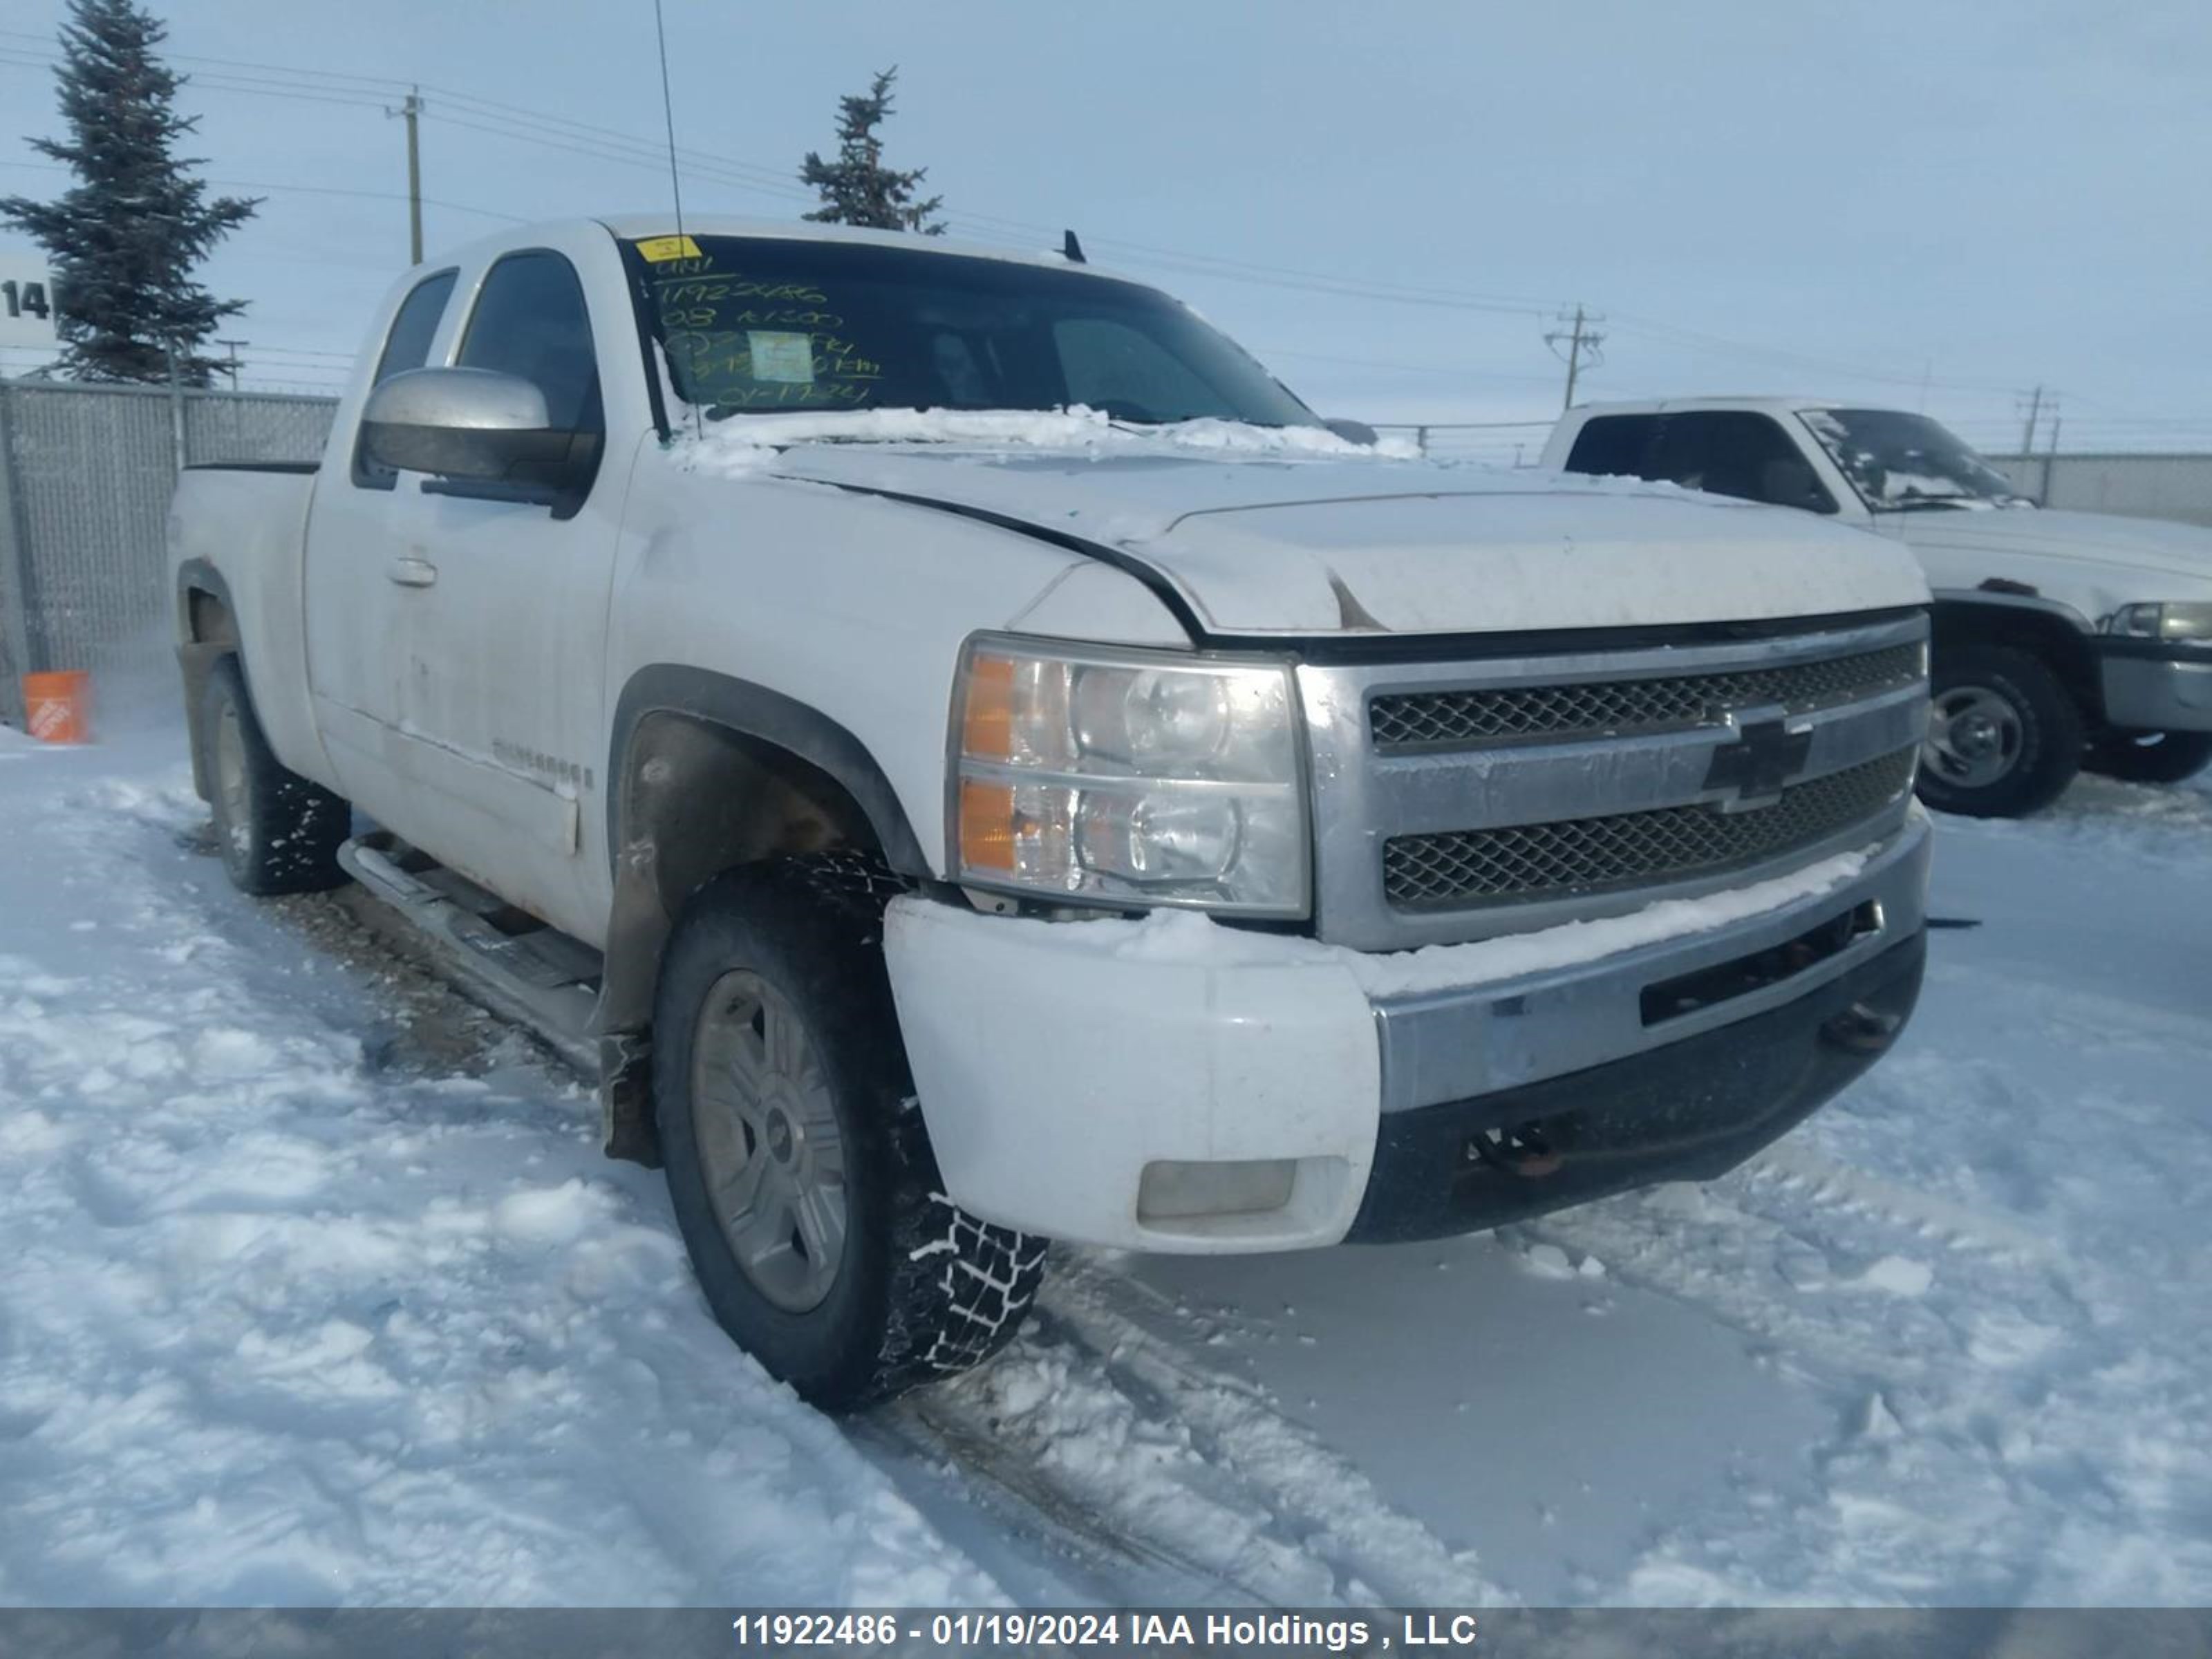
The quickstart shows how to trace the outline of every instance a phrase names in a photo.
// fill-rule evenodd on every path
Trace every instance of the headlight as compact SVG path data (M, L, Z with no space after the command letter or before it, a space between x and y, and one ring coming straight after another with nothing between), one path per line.
M2212 603L2191 602L2187 603L2137 604L2124 606L2103 620L2105 632L2136 637L2184 641L2212 640Z
M1291 676L1288 665L1212 663L1176 655L984 638L971 641L962 663L953 710L952 863L963 884L1133 905L1176 905L1265 916L1302 916L1308 911L1307 832Z

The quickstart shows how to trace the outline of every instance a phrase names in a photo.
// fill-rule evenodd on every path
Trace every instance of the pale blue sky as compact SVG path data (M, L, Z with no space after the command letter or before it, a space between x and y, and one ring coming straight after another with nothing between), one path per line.
M1370 3L829 0L784 6L667 0L679 141L723 160L685 180L687 204L782 217L799 210L789 175L807 147L828 148L836 100L884 64L902 66L891 159L928 165L956 230L1038 245L1073 224L1097 260L1158 280L1200 306L1326 411L1380 418L1543 418L1557 410L1560 369L1542 340L1551 311L1580 299L1608 316L1605 364L1585 381L1589 396L1769 390L1921 404L1989 447L2018 436L2015 392L2039 381L2060 388L2067 447L2212 443L2212 4L2179 3L1819 5L1761 0L1553 6L1373 0ZM423 82L425 192L432 251L514 216L660 206L666 173L572 127L538 127L566 149L516 136L519 118L450 94L659 142L661 117L649 2L160 0L213 178L252 184L270 199L207 273L219 290L254 302L238 327L254 379L326 381L406 253L402 137L367 76ZM16 0L0 49L0 191L58 188L16 139L56 127L44 58L59 0ZM1227 279L1133 246L1246 264L1308 288ZM1413 289L1455 303L1414 305L1329 288Z

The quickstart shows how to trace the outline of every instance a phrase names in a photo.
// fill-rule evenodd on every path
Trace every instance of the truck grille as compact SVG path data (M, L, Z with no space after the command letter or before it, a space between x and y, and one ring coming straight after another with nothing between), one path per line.
M1861 698L1916 682L1924 672L1924 647L1916 642L1825 659L1723 672L1579 684L1377 695L1368 707L1373 742L1379 750L1443 749L1541 738L1554 740L1612 736L1699 724L1712 718L1715 710L1779 706L1794 714Z
M1389 838L1383 850L1385 899L1398 909L1457 907L1574 896L1630 885L1681 880L1759 863L1818 843L1873 817L1911 787L1917 750L1910 747L1844 770L1785 787L1772 805L1731 812L1705 804L1534 824Z

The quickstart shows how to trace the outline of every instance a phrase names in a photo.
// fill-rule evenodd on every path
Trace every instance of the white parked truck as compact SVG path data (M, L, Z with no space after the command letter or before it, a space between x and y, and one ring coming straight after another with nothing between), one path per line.
M734 1339L814 1401L849 1408L981 1359L1009 1338L1040 1281L1048 1237L1146 1251L1259 1251L1467 1231L1655 1180L1715 1176L1787 1129L1890 1046L1917 995L1929 832L1910 793L1926 717L1926 585L1904 551L1810 520L1654 488L1440 467L1338 435L1227 339L1164 294L1075 263L884 234L652 217L515 229L402 278L380 313L319 465L191 468L172 516L177 611L197 769L230 875L256 894L359 881L441 948L473 987L599 1073L608 1151L661 1164L708 1304Z
M2182 524L2034 507L2004 474L1926 415L1782 398L1700 398L1583 405L1568 411L1548 440L1543 464L1577 473L1662 480L1735 498L1812 511L1901 541L1921 560L1933 592L1933 716L1918 784L1923 799L1944 810L1982 817L2032 812L2057 798L2081 768L2136 781L2178 782L2212 763L2212 531Z

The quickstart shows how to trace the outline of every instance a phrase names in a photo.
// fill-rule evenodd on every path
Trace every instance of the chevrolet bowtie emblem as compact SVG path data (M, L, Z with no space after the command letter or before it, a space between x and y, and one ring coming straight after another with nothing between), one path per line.
M1813 742L1810 730L1791 733L1782 719L1759 721L1742 727L1739 740L1715 750L1704 784L1705 790L1734 792L1733 805L1763 804L1778 797L1785 785L1802 770Z

